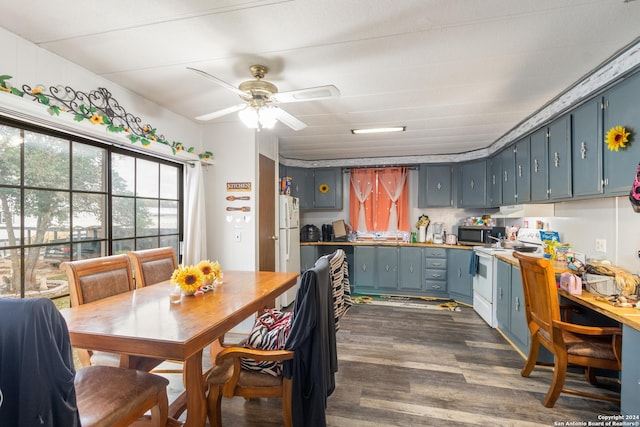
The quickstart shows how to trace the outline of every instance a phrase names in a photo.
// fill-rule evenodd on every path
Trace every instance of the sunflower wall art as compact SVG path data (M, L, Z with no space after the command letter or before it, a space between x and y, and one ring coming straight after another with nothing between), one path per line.
M627 143L631 142L631 132L624 127L620 126L613 126L607 133L605 139L605 143L607 144L607 148L611 151L619 151L619 149L625 149Z
M328 184L323 184L325 183L319 185L319 191L324 194L329 192L329 188L330 189Z

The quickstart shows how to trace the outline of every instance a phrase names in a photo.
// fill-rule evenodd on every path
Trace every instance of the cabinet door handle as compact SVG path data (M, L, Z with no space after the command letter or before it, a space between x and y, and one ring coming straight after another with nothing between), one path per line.
M516 296L515 301L515 307L516 311L520 311L520 302L519 297Z
M508 174L507 170L504 170L504 182L507 182L508 180Z
M440 278L441 276L440 274L434 273L432 275L433 278Z
M586 159L587 150L586 146L586 142L584 141L582 141L580 150L581 156L582 159Z
M555 152L554 155L554 165L557 169L559 166L560 161L558 152Z
M496 177L494 173L492 176L492 185L496 185Z
M435 289L439 289L442 287L439 285L432 285L432 288Z
M538 159L534 159L534 172L537 173L539 172L539 164Z
M518 166L518 177L522 177L522 166L520 163Z
M437 183L436 187L439 191L442 187L441 183L439 181L438 184Z
M386 271L388 272L390 270L390 266L387 264L385 268Z
M414 272L414 268L412 264L411 264L409 268L410 273L413 273Z
M471 189L473 189L475 185L475 183L473 179L470 181L470 185Z
M436 267L440 267L441 265L441 263L434 262L433 261L432 266Z
M362 266L362 270L363 272L366 271L367 267L366 264L363 264Z
M458 270L458 277L461 278L462 276L462 270L460 267Z

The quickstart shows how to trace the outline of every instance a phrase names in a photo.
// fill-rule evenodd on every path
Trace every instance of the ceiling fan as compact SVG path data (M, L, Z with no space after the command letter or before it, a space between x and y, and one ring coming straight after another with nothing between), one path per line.
M189 67L187 68L223 87L239 95L244 102L210 113L196 117L197 120L207 121L239 111L240 118L248 126L256 129L273 127L276 121L279 121L296 131L304 129L307 125L275 104L311 101L336 97L340 95L338 88L332 85L321 86L283 92L279 92L275 85L263 79L269 69L262 65L251 65L249 69L255 80L243 81L238 88L204 71Z

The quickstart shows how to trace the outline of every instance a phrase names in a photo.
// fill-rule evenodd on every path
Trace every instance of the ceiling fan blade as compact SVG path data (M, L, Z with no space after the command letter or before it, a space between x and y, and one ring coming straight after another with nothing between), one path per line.
M205 121L211 120L220 117L227 115L240 110L246 107L246 103L242 103L227 108L210 113L195 117L196 120Z
M186 69L191 70L223 87L235 93L244 98L250 95L236 87L208 73L204 71L189 67Z
M317 100L341 96L338 88L333 85L325 85L327 86L322 86L303 89L283 92L273 94L270 98L271 101L277 103L290 103Z
M307 124L303 122L287 112L278 107L272 107L276 112L276 118L281 122L295 131L301 130L307 127Z

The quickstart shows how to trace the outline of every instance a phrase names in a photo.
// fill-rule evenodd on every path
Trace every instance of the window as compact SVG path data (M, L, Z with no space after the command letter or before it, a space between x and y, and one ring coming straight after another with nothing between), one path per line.
M96 257L161 246L171 246L178 252L182 226L182 165L159 159L135 152L20 124L2 121L0 125L0 245L0 297L47 297L54 298L68 294L66 275L59 267L62 261Z

